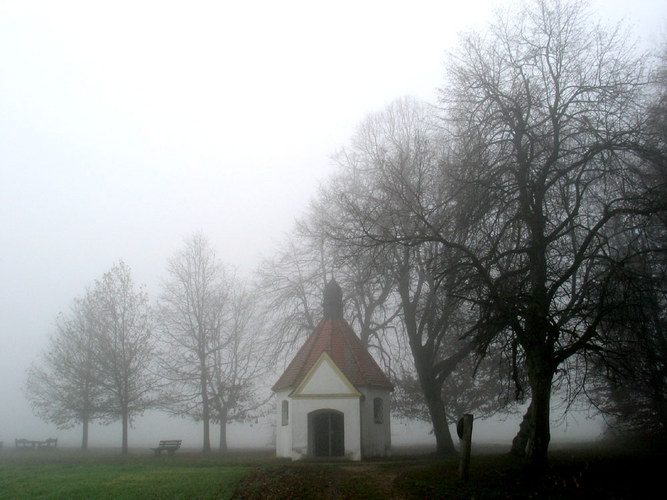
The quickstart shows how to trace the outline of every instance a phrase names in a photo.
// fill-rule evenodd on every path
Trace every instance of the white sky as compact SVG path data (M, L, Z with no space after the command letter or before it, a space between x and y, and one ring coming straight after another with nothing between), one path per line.
M345 143L364 116L406 93L431 101L443 79L443 52L455 42L458 31L484 26L498 1L316 1L66 1L0 0L0 342L0 440L9 443L16 437L39 438L57 434L55 427L37 422L21 394L25 371L44 345L56 315L121 258L132 268L136 280L156 292L168 258L182 245L183 238L198 230L207 235L224 261L249 273L292 224L330 171L329 155ZM592 3L608 21L626 17L646 44L665 39L665 0L597 0Z

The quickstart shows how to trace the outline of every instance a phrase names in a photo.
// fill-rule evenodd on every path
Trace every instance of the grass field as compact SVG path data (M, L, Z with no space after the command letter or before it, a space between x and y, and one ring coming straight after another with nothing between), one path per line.
M16 499L49 498L131 498L171 498L320 499L335 498L339 499L506 498L646 498L656 488L663 489L667 454L660 450L649 452L601 448L588 445L554 450L550 457L550 467L544 474L536 475L522 462L491 449L474 449L469 481L463 483L458 476L457 458L438 460L428 454L400 452L388 460L354 463L309 461L293 463L275 459L270 451L234 452L224 456L213 454L205 456L198 452L182 450L172 457L155 457L142 451L122 457L114 450L101 450L84 453L75 450L25 451L6 449L0 453L0 498Z
M198 453L185 453L171 457L155 457L145 454L122 457L116 452L93 451L85 454L77 451L61 449L56 451L23 451L5 450L0 461L0 498L28 499L37 498L90 499L95 498L106 499L182 498L186 499L209 498L222 499L231 498L241 479L249 474L251 467L238 458L226 459L217 456L205 457Z

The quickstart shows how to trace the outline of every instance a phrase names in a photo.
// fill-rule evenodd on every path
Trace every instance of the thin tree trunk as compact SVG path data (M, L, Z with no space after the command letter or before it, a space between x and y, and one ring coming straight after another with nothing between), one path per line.
M220 430L219 449L220 453L225 453L228 451L227 442L227 432L226 434L227 426L227 418L226 411L222 411L220 418Z
M210 422L209 405L207 389L206 390L207 376L206 371L202 369L201 386L202 408L203 434L203 452L208 454L211 450L210 441Z
M122 454L128 454L128 428L129 424L128 411L124 409L122 416Z
M220 453L227 453L227 418L225 417L220 419Z
M81 447L82 451L86 451L88 448L88 442L89 424L89 420L87 416L85 416L82 421L82 442Z
M219 449L220 453L226 453L228 450L226 436L226 432L227 426L226 422L221 422L220 425L220 438Z

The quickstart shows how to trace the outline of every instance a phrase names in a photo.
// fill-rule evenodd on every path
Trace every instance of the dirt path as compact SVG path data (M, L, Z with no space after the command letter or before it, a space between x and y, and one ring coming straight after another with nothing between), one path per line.
M280 466L257 468L238 489L236 498L248 499L285 498L298 499L302 498L339 499L404 499L396 485L396 478L406 470L416 466L414 463L379 462L355 464L325 463L315 464L287 464Z

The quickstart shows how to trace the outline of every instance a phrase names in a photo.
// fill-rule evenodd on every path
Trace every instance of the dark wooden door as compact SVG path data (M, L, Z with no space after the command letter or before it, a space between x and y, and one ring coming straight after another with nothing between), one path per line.
M323 412L315 414L313 419L314 431L314 455L318 457L333 457L344 456L344 418L342 413L336 412Z

